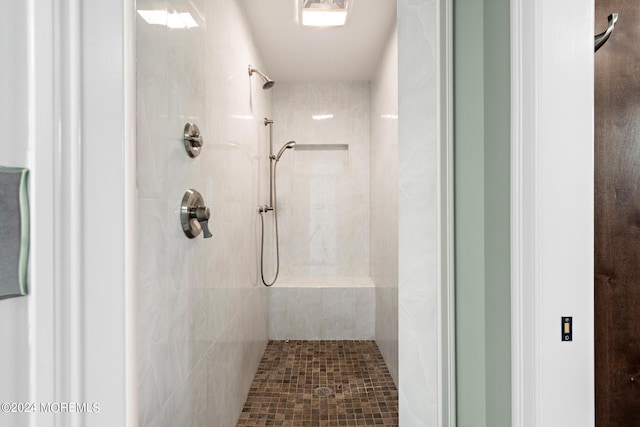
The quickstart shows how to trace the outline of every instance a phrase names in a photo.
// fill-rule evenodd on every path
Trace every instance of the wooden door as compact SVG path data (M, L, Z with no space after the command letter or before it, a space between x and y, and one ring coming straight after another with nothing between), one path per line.
M619 18L612 37L595 55L595 355L596 427L625 427L640 426L640 0L596 0L596 33L604 31L610 12L619 12Z

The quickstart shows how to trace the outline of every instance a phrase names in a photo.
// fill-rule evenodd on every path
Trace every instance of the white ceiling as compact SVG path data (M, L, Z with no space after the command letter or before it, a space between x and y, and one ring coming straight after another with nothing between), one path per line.
M239 0L244 8L257 45L265 65L264 72L275 81L294 82L369 81L381 55L390 32L396 21L396 0L355 0L346 25L342 27L324 28L304 27L296 23L296 0Z

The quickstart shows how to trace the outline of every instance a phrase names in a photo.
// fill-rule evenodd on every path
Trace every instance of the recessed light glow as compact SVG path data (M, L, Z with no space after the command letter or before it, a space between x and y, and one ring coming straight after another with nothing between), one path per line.
M183 23L185 28L192 28L199 27L197 23L190 13L186 12L184 12L178 14Z
M152 25L160 25L165 26L167 23L167 14L165 10L138 10L137 13L148 23Z
M333 114L322 114L320 115L314 115L313 114L312 119L317 120L323 120L330 119L334 117Z
M167 27L173 29L193 28L199 26L188 12L182 13L173 12L167 14Z
M172 29L176 29L185 28L185 25L180 16L180 14L176 13L168 13L167 16L167 27Z
M397 119L398 117L398 115L396 114L383 114L379 116L384 119Z
M165 10L138 10L137 13L148 23L152 25L157 25L166 26L172 29L181 29L198 27L198 25L190 13L186 12L181 13L175 12L169 13Z
M304 9L302 13L302 24L305 26L316 26L320 27L341 26L345 25L347 14L347 10L327 9L319 9L315 10L311 9Z

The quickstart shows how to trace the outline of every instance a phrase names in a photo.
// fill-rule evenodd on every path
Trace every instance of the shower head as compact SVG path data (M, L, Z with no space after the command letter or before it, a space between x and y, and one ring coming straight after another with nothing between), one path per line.
M268 90L274 86L275 82L259 70L250 65L249 64L248 69L249 76L251 76L254 72L258 74L262 79L264 83L262 87L264 90Z
M286 149L290 149L295 147L296 143L295 141L289 141L281 148L275 157L275 162L279 161L281 156L282 156Z

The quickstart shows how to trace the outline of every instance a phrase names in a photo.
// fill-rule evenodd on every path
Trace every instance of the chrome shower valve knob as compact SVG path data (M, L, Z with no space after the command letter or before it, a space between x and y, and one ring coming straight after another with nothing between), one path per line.
M201 206L194 209L192 208L190 211L190 217L196 219L199 223L202 229L203 233L203 238L208 238L213 237L211 233L208 226L208 221L210 217L210 208L206 206Z
M201 136L200 135L196 136L188 136L184 138L194 147L202 147L203 143L203 140Z
M201 136L199 128L193 123L189 122L185 124L184 130L183 141L188 155L193 158L197 157L200 153L202 147L204 143L203 137Z
M184 195L182 201L180 215L182 228L186 236L190 238L196 238L202 231L204 239L212 237L208 224L210 217L210 208L206 206L202 195L194 189L189 189Z

